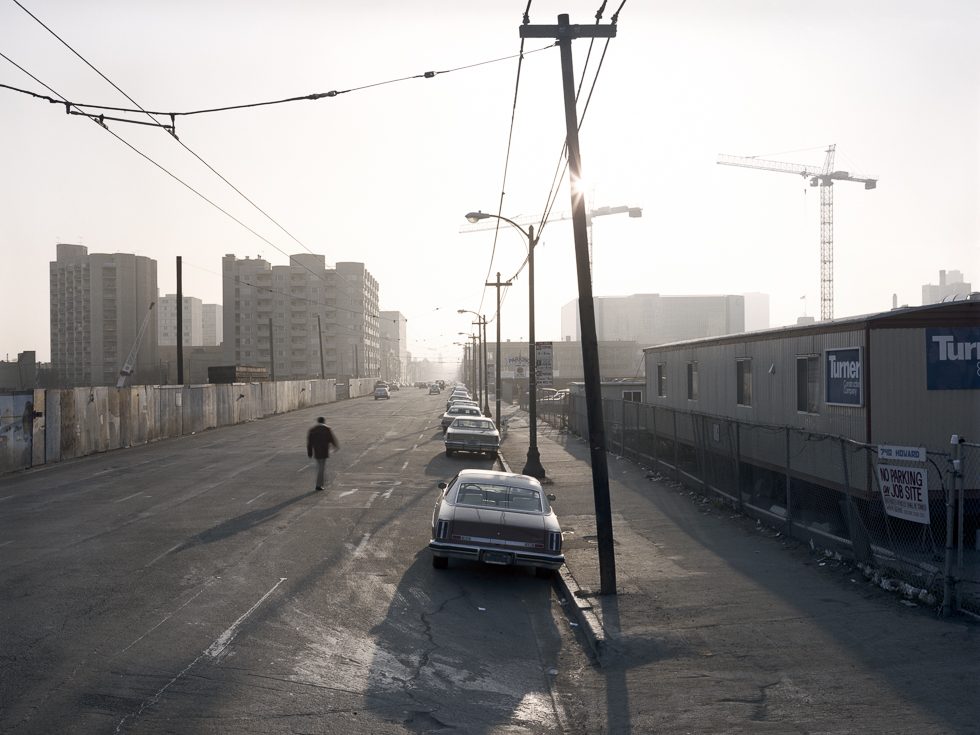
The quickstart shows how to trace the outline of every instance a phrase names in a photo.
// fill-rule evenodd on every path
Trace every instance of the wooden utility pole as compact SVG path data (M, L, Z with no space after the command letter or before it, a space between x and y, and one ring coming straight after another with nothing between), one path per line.
M183 304L182 287L182 256L176 256L176 279L177 283L176 304L176 327L177 385L184 385L183 341L183 319L182 308Z
M568 14L560 14L557 26L541 26L523 25L520 29L520 38L557 38L560 50L565 110L567 154L571 189L572 216L576 256L584 374L596 519L601 595L616 594L615 558L605 437L602 414L601 387L587 230L587 222L583 192L577 186L581 178L581 167L571 45L573 38L611 38L616 36L616 25L570 25Z
M494 286L496 289L496 340L495 363L495 404L498 427L501 421L501 341L500 288L512 285L510 281L502 282L500 278L500 272L496 272L496 282L485 283L486 286Z

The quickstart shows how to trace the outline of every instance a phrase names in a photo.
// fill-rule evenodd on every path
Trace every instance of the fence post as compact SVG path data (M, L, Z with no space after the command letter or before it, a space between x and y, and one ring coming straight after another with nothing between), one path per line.
M737 498L737 507L740 513L743 512L743 501L741 479L740 440L740 423L736 421L734 424L734 431L732 432L732 423L729 424L730 433L734 434L733 449L733 454L735 474L735 490Z
M841 436L840 443L843 471L844 487L848 529L854 555L857 560L866 563L872 562L871 545L862 522L854 507L851 496L848 460L845 444L845 439Z
M652 416L653 440L652 445L652 452L653 462L655 466L659 464L658 449L658 436L656 416L657 413L655 405L652 405L650 412Z
M785 477L786 487L785 491L786 509L786 517L787 535L792 536L792 504L791 481L791 429L786 427L785 432L786 436L785 447Z
M676 409L672 411L673 421L673 461L675 473L675 478L679 483L680 479L680 474L678 456L678 444L677 421L677 411Z
M958 472L958 466L954 459L952 477L949 489L946 492L946 536L943 585L943 598L941 608L941 617L949 617L952 610L954 587L953 572L954 520L954 505L957 496L956 489L956 480ZM956 447L958 437L953 435L951 443Z

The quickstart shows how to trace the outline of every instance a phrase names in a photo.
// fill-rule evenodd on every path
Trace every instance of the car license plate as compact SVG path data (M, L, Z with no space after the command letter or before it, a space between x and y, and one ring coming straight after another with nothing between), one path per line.
M513 558L511 554L505 552L495 551L483 551L483 561L488 564L503 565L509 565L513 563Z

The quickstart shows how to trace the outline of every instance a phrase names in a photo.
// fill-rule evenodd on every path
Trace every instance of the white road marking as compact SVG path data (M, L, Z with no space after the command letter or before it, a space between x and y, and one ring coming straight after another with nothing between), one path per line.
M134 498L143 494L142 490L129 496L113 501L116 503L120 503L130 499Z
M264 495L268 493L264 492L263 492L251 500L248 501L244 504L248 505L252 503L256 500L257 500Z
M420 440L424 439L425 434L423 433L419 435L418 439Z
M4 547L14 542L11 540L8 541L2 543L0 543L0 547Z
M347 491L344 492L339 494L338 497L345 497L354 493L358 492L358 488L354 488L354 489Z
M417 450L419 446L419 444L417 443L412 447L412 451Z
M366 508L370 508L375 500L379 494L377 491L373 493L372 494L364 507Z
M162 620L148 630L119 652L120 655L131 648L151 633L162 625L174 615L185 607L204 592L206 587L200 590L188 600L173 611L165 616Z
M138 717L148 707L156 704L165 691L181 678L205 656L216 657L229 645L242 621L262 603L286 578L280 578L279 582L275 585L254 605L244 614L208 648L204 651L166 684L158 690L154 696L142 703L137 710L123 717L117 724L115 731L117 733L121 732L124 724L130 717Z
M214 641L204 653L213 659L219 657L233 640L241 623L265 601L287 578L280 578L278 582L271 588L248 610L244 613L223 633Z
M156 557L143 567L144 569L152 565L173 551L179 548L183 544L179 543L173 546L169 549Z
M371 534L365 533L357 547L354 550L351 557L356 558L362 556L365 549L370 538Z
M381 496L385 499L390 499L391 496L395 488L394 484Z
M306 463L296 470L297 473L307 469L309 465L309 463Z
M404 471L407 467L409 463L409 462L407 459L403 464L401 468L402 471Z
M11 496L6 496L2 498L0 498L0 502L16 497L16 495L9 495Z

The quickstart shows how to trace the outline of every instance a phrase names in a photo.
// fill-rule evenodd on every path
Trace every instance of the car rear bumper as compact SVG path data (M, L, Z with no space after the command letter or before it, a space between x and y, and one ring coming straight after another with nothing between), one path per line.
M432 540L428 547L436 557L464 559L498 565L509 565L528 566L553 570L557 570L563 565L565 560L562 554L558 555L523 551L503 550L496 548L454 544Z
M447 450L480 453L494 453L499 451L499 444L489 444L487 443L479 444L463 441L445 441L445 447Z

